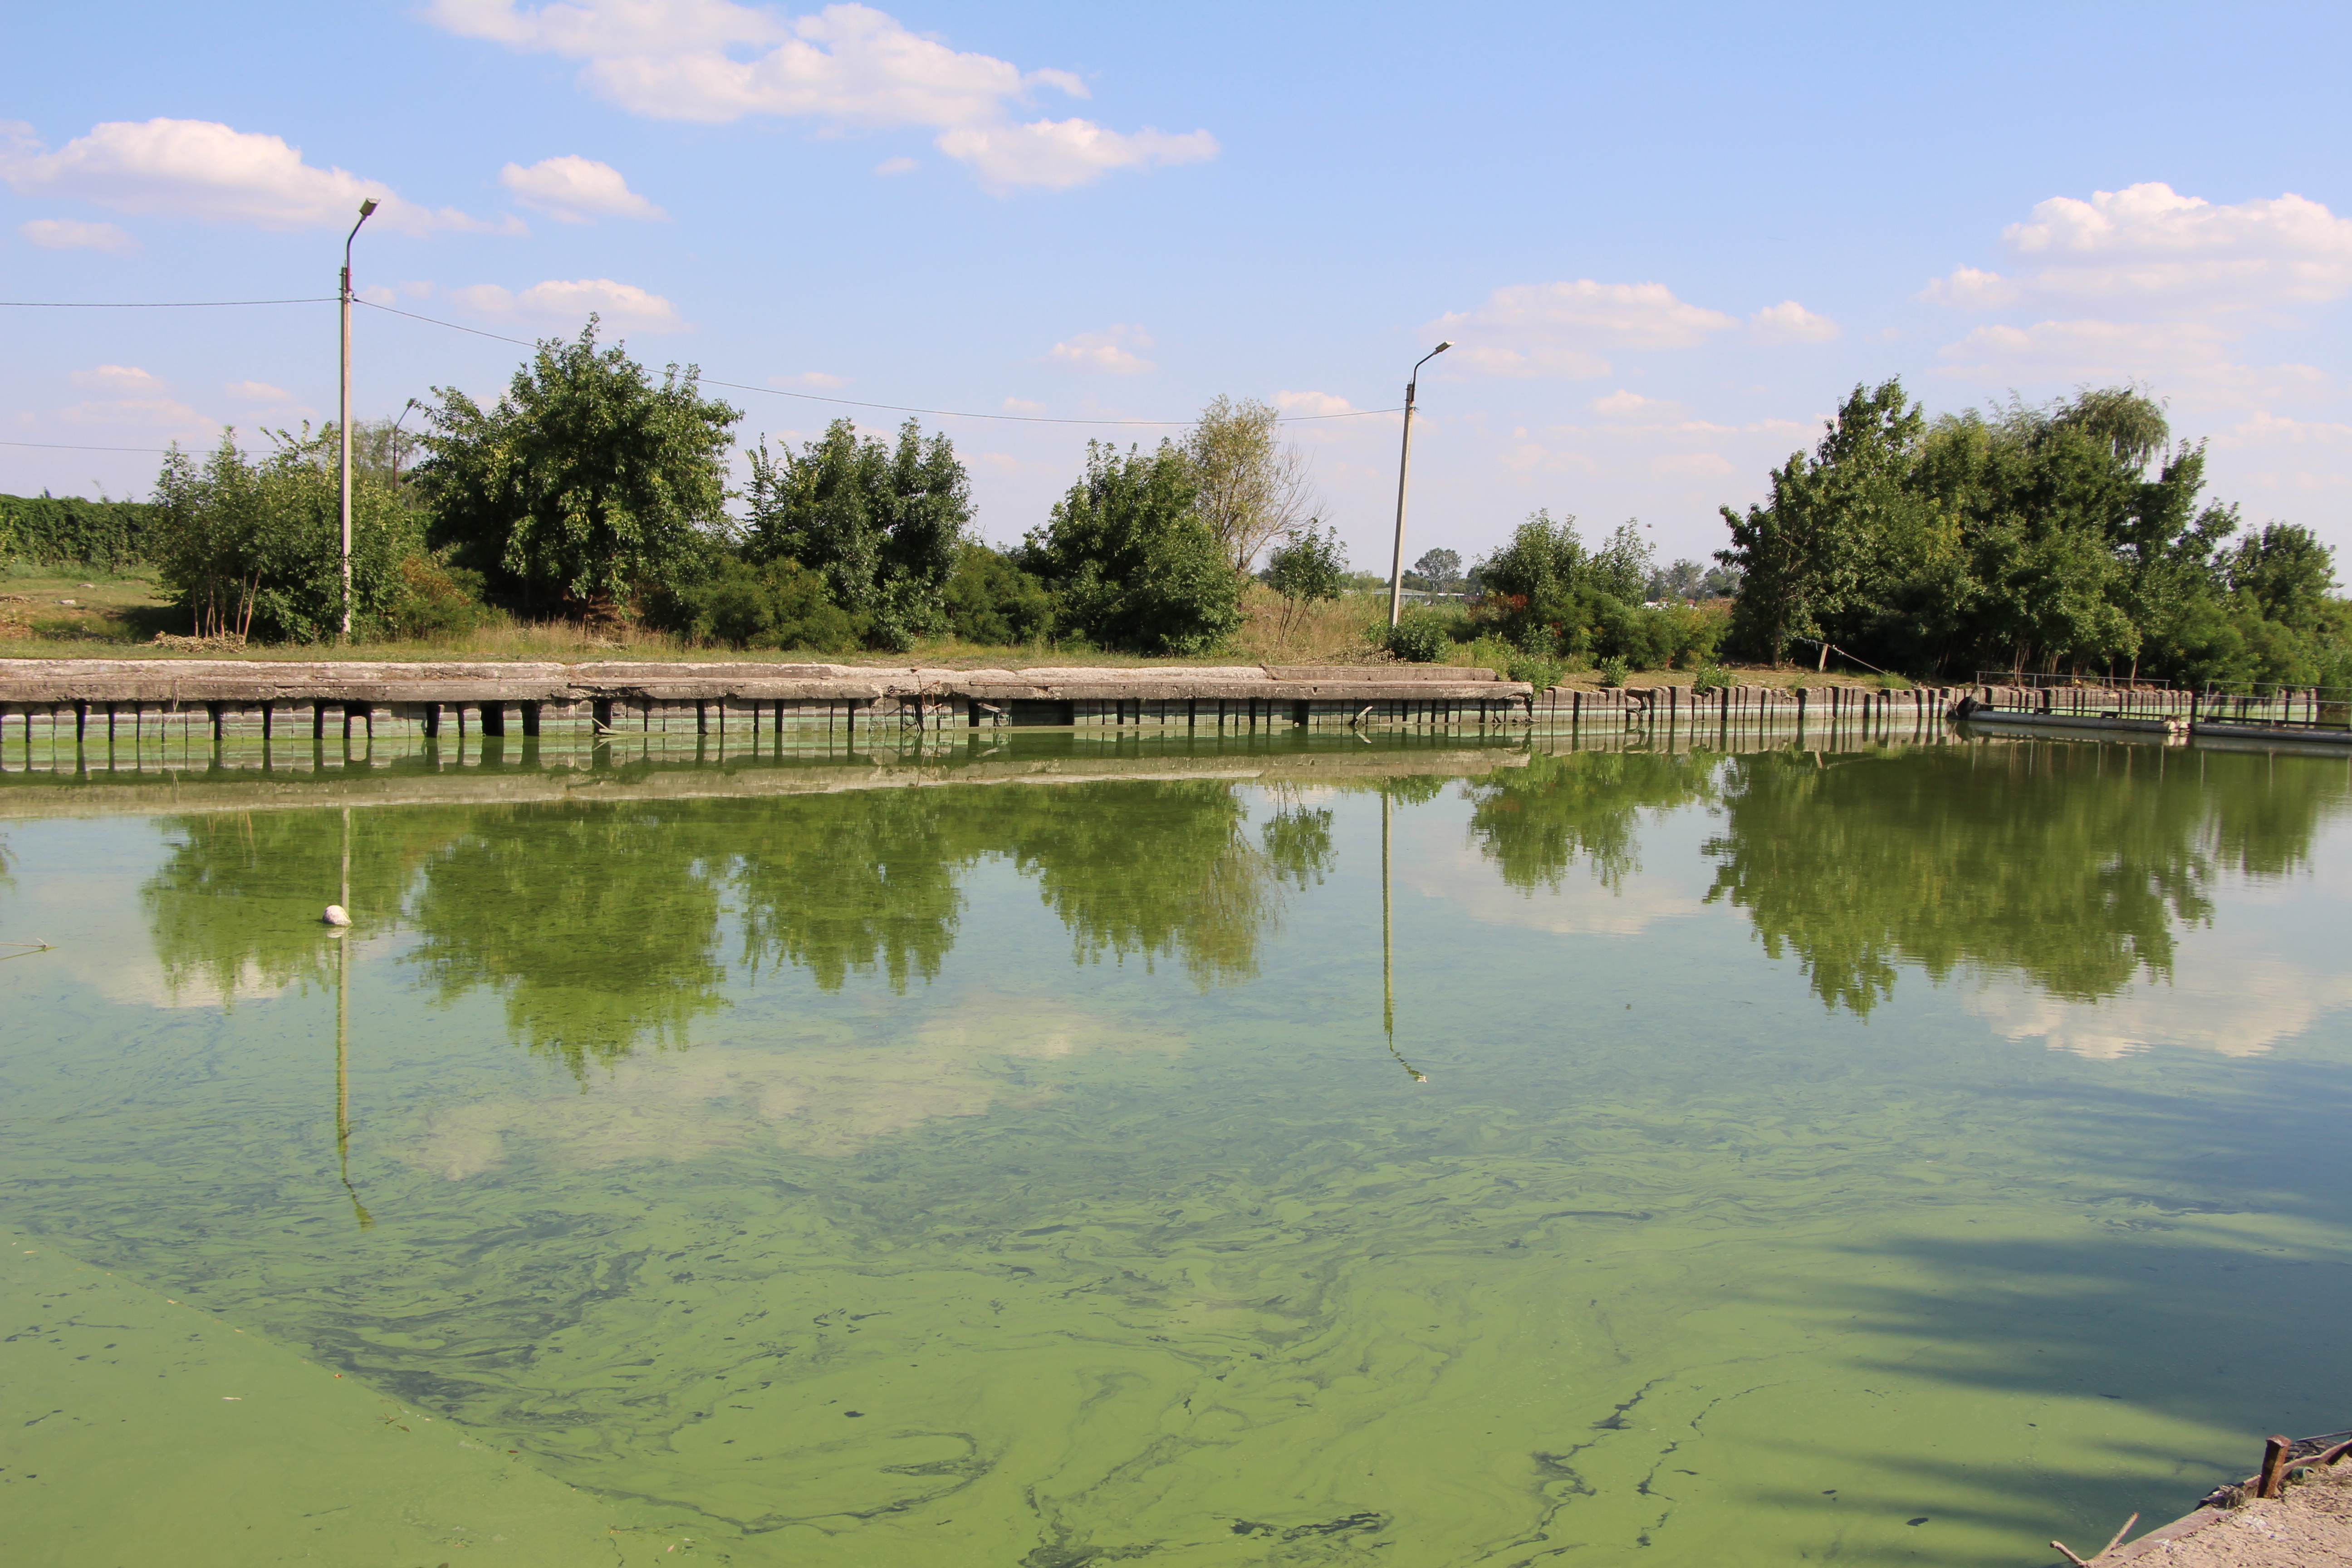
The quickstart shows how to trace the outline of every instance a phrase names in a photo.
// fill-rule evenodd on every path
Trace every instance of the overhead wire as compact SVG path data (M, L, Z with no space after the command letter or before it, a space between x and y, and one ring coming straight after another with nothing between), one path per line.
M955 410L878 403L703 377L698 377L701 385L841 406L950 418L1067 426L1181 427L1193 425L1193 420L1076 417ZM194 301L0 301L0 308L76 309L175 309L332 303L338 300L332 296L302 299ZM378 311L519 346L536 348L538 342L357 298L353 302ZM1276 423L1293 424L1381 416L1401 411L1399 407L1349 410L1334 414L1278 416ZM65 446L61 444L0 441L0 445L58 449L149 452L165 450L161 448Z

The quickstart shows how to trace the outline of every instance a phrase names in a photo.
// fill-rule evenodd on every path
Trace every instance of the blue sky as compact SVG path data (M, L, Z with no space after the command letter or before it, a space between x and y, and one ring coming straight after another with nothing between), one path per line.
M358 239L355 281L375 301L512 338L572 333L593 307L642 360L697 362L746 413L743 438L805 439L842 412L885 429L898 418L782 393L1034 418L1184 421L1218 393L1272 399L1296 416L1392 409L1412 362L1443 336L1461 344L1423 372L1408 556L1442 543L1475 557L1537 506L1576 514L1591 534L1638 515L1667 558L1720 547L1719 504L1745 504L1856 382L1896 375L1934 411L2137 377L2170 403L2177 433L2211 438L2213 494L2352 546L2352 391L2345 378L2352 258L2350 12L2340 5L1170 6L919 5L803 8L698 0L437 0L419 5L27 7L12 15L0 127L0 296L17 300L168 300L327 296L359 196L391 196ZM144 493L154 469L153 447L332 415L334 310L322 304L229 310L0 310L0 490ZM1073 479L1088 438L1156 440L1159 427L940 418L972 468L983 534L1017 541ZM363 309L357 319L357 409L382 417L438 384L495 394L522 351L495 340ZM1375 412L1290 426L1357 565L1387 570L1397 419Z

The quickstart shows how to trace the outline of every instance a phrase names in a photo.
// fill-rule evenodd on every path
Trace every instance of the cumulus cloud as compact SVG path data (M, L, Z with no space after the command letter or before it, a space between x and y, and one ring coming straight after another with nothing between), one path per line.
M1454 361L1491 374L1519 376L1549 375L1589 378L1609 374L1612 365L1599 351L1610 348L1648 350L1690 347L1738 325L1733 317L1678 300L1663 283L1612 284L1580 279L1501 287L1476 310L1446 314L1424 330L1433 335L1452 338L1459 345Z
M1276 391L1274 400L1275 406L1284 414L1295 417L1328 417L1354 412L1353 405L1346 398L1318 391Z
M1684 405L1670 400L1654 399L1623 388L1593 401L1589 405L1592 411L1612 420L1668 420L1679 418L1684 411Z
M401 197L385 185L341 169L308 165L299 151L275 135L239 132L219 122L159 118L143 122L105 122L52 152L21 125L0 126L0 178L21 195L73 197L120 211L163 214L273 229L349 226L364 198L380 203L375 223L415 235L440 230L512 231L520 226L511 216L501 224L480 220L451 208L429 209Z
M69 384L79 389L108 391L126 395L154 395L166 391L166 384L142 368L112 364L101 364L89 369L71 372L68 375Z
M2078 319L2044 321L2023 326L1991 324L1979 327L1939 351L1947 374L1993 384L2146 381L2160 386L2179 385L2192 403L2233 405L2325 391L2330 377L2316 367L2297 363L2254 365L2235 363L2231 356L2242 334L2226 325L2206 321L2133 321Z
M754 116L812 120L824 132L913 127L933 130L940 151L971 166L990 189L1075 186L1112 170L1189 163L1214 156L1218 146L1209 132L1115 132L1084 120L1023 119L1035 88L1082 99L1088 95L1077 76L1056 68L1024 72L1009 61L954 48L866 5L837 3L806 16L722 0L590 0L530 7L507 0L433 0L427 19L452 32L582 61L583 85L630 111L655 118L724 122ZM902 172L893 158L879 172Z
M110 223L93 223L65 219L35 219L19 226L18 232L34 246L50 249L85 248L119 253L137 249L137 243L128 232Z
M651 201L629 189L622 174L608 164L573 154L546 159L527 167L509 163L501 169L500 183L524 205L565 223L583 223L603 216L659 220L667 215Z
M681 330L684 324L670 300L637 287L606 279L544 281L515 293L497 284L478 284L452 290L450 297L465 308L488 317L569 323L582 322L593 311L608 330L659 331Z
M1157 368L1154 363L1141 357L1132 350L1154 346L1152 339L1142 328L1117 323L1104 331L1082 333L1055 344L1045 357L1045 363L1076 370L1123 375L1142 374Z
M1930 283L1921 299L1965 308L1995 309L2024 301L2067 300L2171 312L2260 310L2334 300L2352 290L2352 218L2337 217L2324 205L2293 194L2225 205L2179 194L2164 183L2142 183L2116 192L2095 192L2088 201L2061 195L2036 205L2028 219L2005 228L2000 243L2019 264L2011 275L1964 266Z
M1769 344L1824 342L1842 336L1842 329L1832 320L1810 310L1791 299L1757 311L1749 318L1748 335L1753 342Z

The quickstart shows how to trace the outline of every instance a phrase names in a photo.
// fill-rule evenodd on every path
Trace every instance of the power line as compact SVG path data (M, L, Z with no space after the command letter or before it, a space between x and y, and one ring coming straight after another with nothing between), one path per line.
M938 409L841 398L703 377L703 385L843 406L943 417L1069 426L1179 427L1192 426L1192 420L1125 419L1094 419ZM195 301L0 301L0 308L83 309L170 309L283 305L338 302L335 297L276 300ZM385 313L515 345L536 348L537 342L357 299L356 303ZM1400 411L1393 407L1321 415L1277 416L1276 424L1291 424L1379 416ZM64 446L46 443L0 442L4 446L81 450L157 452L160 448Z
M123 302L120 301L24 301L0 300L0 307L54 309L166 309L268 306L335 302L335 297L294 299L232 300Z
M91 446L0 440L0 447L88 451L125 452L159 454L166 452L169 448L152 448L130 447Z
M888 405L789 391L772 387L729 382L705 376L699 379L704 385L838 405L947 417L1060 425L1177 427L1192 426L1192 420L1118 419L1090 419L963 411ZM535 349L538 343L364 300L356 301L372 309L467 333ZM1367 416L1399 411L1390 408L1349 411L1332 415L1280 416L1279 424Z

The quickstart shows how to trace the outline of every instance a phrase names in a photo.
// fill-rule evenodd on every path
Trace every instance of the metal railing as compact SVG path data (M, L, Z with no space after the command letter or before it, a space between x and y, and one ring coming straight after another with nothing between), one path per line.
M2210 682L2195 696L2194 718L2207 724L2243 725L2276 730L2352 731L2352 688L2262 682Z

